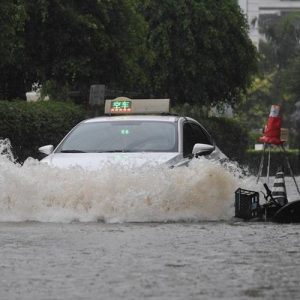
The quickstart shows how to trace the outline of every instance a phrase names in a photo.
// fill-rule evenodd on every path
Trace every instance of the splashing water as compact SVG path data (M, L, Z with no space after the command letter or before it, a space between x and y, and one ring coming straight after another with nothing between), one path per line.
M29 158L22 166L15 163L8 140L0 140L0 222L13 221L68 222L74 221L89 222L97 221L114 222L158 222L171 221L214 220L227 219L233 217L233 202L235 189L239 187L250 187L255 185L253 178L240 178L240 173L237 168L230 172L219 164L203 158L192 161L189 167L170 169L165 166L151 167L144 166L138 169L131 169L127 167L107 165L98 171L87 171L78 167L74 167L67 169L60 169L48 166L36 160Z

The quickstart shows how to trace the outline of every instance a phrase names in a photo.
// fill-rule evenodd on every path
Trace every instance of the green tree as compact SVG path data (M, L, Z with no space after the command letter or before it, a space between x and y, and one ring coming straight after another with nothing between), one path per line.
M162 2L155 0L88 0L84 1L78 0L67 1L59 0L3 0L1 3L8 16L12 16L12 22L0 21L9 27L5 32L11 32L8 45L13 45L19 51L12 51L11 68L3 68L11 71L14 78L18 77L18 92L11 93L7 98L22 94L31 87L32 83L37 82L63 90L71 89L87 90L90 84L103 83L121 90L136 90L148 95L167 96L179 102L199 103L205 105L226 102L232 104L236 103L249 83L251 75L255 68L255 50L248 37L246 21L235 0L167 0ZM7 77L2 82L14 91L12 81ZM10 49L4 46L0 49Z
M67 85L78 88L86 88L93 83L104 83L122 88L126 86L142 85L146 79L143 70L140 65L140 61L145 55L146 50L145 46L146 24L143 19L136 11L134 0L105 0L101 1L93 0L82 1L78 0L69 1L55 0L27 0L27 7L28 21L26 25L26 47L29 60L31 78L43 82L51 80L61 87Z
M270 108L271 104L280 104L283 106L284 118L284 126L289 126L289 116L294 108L294 104L300 96L299 82L300 78L300 19L300 13L292 12L281 16L273 15L264 16L259 21L260 33L265 35L265 39L261 40L259 44L259 73L252 83L249 89L246 97L239 106L237 112L238 117L250 128L262 128L266 121Z
M22 78L22 70L24 43L23 35L25 19L26 16L24 8L24 0L1 0L0 5L0 75L0 98L10 97L10 95L15 93L14 89L23 85Z
M271 69L277 68L281 69L286 67L289 61L295 57L300 48L300 14L298 12L294 12L281 16L266 16L259 22L260 32L265 35L266 40L260 40L260 51L262 55L262 66L267 66L267 68L262 68L263 71L268 71Z
M247 96L237 105L235 113L235 118L239 120L242 123L250 130L252 129L263 128L270 110L271 105L276 103L276 101L273 97L273 86L274 74L270 74L269 76L261 77L256 77L253 81L251 86L247 92Z
M260 69L263 75L269 77L272 73L272 86L270 89L270 96L279 103L288 104L287 102L291 101L291 90L298 90L294 83L296 78L293 76L297 75L297 67L298 61L297 56L299 55L300 47L300 13L296 12L293 12L282 16L264 17L260 23L260 30L265 36L265 41L260 41L260 50L261 56L260 65ZM290 86L294 84L294 88Z
M285 90L292 97L294 101L295 102L300 99L300 84L299 86L300 78L300 54L299 52L289 64L283 73L283 79Z
M256 68L256 51L248 36L248 29L246 21L236 1L230 0L217 1L213 0L169 0L163 1L147 0L141 8L149 25L148 45L154 54L153 64L150 69L151 73L151 84L153 88L153 94L169 96L178 102L198 103L202 105L216 104L223 102L234 104L239 101L241 93L245 91Z

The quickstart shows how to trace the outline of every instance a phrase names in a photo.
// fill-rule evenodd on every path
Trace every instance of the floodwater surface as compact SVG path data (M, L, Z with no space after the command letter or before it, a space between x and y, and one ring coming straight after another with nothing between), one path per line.
M88 223L66 224L40 223L1 223L0 228L0 295L1 299L157 299L299 299L300 291L300 234L298 225L288 225L218 222L202 222L204 223L142 224L107 224Z
M161 166L154 167L144 166L138 170L108 165L99 172L88 172L79 168L64 170L49 167L34 160L29 160L22 166L13 163L8 143L0 140L0 221L0 299L158 299L298 299L300 294L300 239L299 224L281 225L269 223L253 223L234 220L234 191L239 187L260 191L262 186L256 185L254 177L245 176L234 164L223 165L204 159L194 160L188 168L167 169ZM290 177L286 182L290 200L298 199L298 195Z

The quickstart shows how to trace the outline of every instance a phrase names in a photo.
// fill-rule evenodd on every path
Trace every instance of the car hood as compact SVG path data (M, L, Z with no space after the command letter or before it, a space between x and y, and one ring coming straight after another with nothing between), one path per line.
M77 166L90 170L96 170L101 168L107 165L120 165L129 167L134 168L145 166L154 166L164 164L171 166L181 161L182 159L182 155L178 153L54 153L42 159L42 163L43 162L55 167L66 168Z

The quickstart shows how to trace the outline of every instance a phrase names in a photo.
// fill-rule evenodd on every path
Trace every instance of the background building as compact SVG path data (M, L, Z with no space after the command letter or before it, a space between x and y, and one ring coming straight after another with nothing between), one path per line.
M266 16L275 15L279 16L283 13L294 11L300 11L300 0L239 0L239 4L247 16L250 27L250 37L254 44L258 47L259 39L263 37L259 34L258 27L258 20Z

